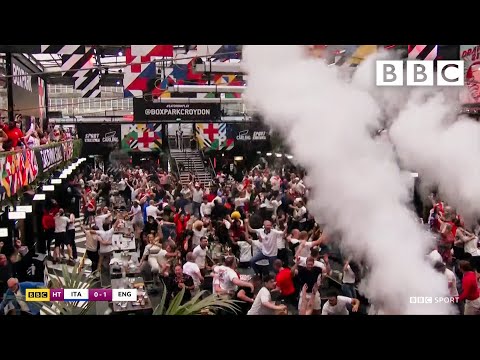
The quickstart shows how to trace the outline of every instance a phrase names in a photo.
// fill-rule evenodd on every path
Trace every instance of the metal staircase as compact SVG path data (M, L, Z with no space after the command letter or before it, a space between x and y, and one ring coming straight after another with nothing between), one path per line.
M210 169L206 168L200 153L200 151L187 149L183 150L174 149L170 149L170 153L172 158L174 159L179 170L180 181L182 185L187 185L189 181L189 174L193 173L200 182L206 187L210 187L212 181L212 177ZM182 168L181 164L183 164L183 168Z

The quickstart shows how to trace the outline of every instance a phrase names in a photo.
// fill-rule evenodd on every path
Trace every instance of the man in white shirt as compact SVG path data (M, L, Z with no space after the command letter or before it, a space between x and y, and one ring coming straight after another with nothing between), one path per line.
M249 223L249 219L245 219L246 230L251 233L256 232L262 244L262 252L254 256L251 260L251 266L257 274L262 272L256 263L261 260L268 259L270 266L270 270L274 269L273 268L273 263L277 256L278 251L277 238L282 236L283 238L284 232L278 230L272 229L272 223L269 221L264 221L264 228L260 229L252 229Z
M438 251L436 247L426 256L431 263L433 265L438 262L443 262L443 258L442 257Z
M149 202L149 206L146 207L146 211L147 219L150 215L151 216L155 219L160 215L160 212L157 206L155 206L155 204L154 200L150 200Z
M66 233L67 229L70 219L64 215L64 210L60 209L54 218L55 222L55 239L54 256L53 263L55 264L59 261L60 255L60 248L62 244L67 246L67 248L70 259L72 259L72 249L71 244L68 243Z
M200 214L202 218L211 216L211 212L214 206L214 203L212 202L209 203L207 198L204 198L202 203L200 207Z
M183 266L183 273L184 273L192 277L194 284L194 289L192 292L193 297L198 291L200 287L201 283L203 283L204 279L200 271L200 269L198 265L194 262L194 256L192 252L188 252L186 256L186 262Z
M232 256L225 259L224 265L215 267L214 275L214 293L221 295L223 294L226 295L233 296L238 286L245 287L249 287L254 292L254 287L253 283L248 282L240 280L235 270L236 264L235 258Z
M329 295L328 300L324 305L322 309L322 315L350 315L348 310L347 305L352 305L352 312L357 312L359 308L360 304L358 299L342 296L338 296L337 290L333 289Z
M192 230L193 230L192 245L195 247L199 245L202 238L207 234L208 230L208 228L204 227L204 223L199 221L197 225L198 225L199 227L201 222L202 226L200 229L194 226Z
M206 237L201 237L200 240L200 244L193 249L193 257L195 262L198 266L200 270L201 271L205 271L206 265L206 261L207 249L208 241Z
M448 284L449 294L451 297L455 297L459 296L459 295L456 283L456 276L454 272L448 269L444 263L440 261L434 264L434 268L440 273L445 276L446 279Z
M198 218L200 217L200 209L203 199L204 194L202 189L201 188L199 183L195 183L195 187L191 187L192 195L192 214Z
M95 218L95 225L100 229L104 228L103 227L103 225L107 219L109 219L112 215L109 211L108 207L104 207L102 210L101 214L97 215Z
M286 305L276 305L271 299L271 291L276 288L275 276L270 274L264 277L264 286L260 290L256 296L251 308L246 315L274 315L278 312L286 310Z
M297 198L293 207L294 211L293 212L293 220L298 223L298 227L300 231L303 231L307 220L306 216L307 214L307 210L301 198Z
M99 269L101 269L104 259L107 258L109 262L113 252L114 248L112 244L112 239L114 232L115 227L119 224L119 220L118 218L114 225L110 227L110 224L104 223L102 227L103 230L90 230L90 234L94 235L98 234L100 236L99 240L100 244L99 255L100 253Z

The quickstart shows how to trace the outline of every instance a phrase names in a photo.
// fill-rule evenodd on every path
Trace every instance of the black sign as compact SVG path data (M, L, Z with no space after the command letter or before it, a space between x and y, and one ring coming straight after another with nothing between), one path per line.
M62 163L64 160L63 147L59 144L58 146L42 149L36 152L38 167L39 165L39 174L43 172L47 171Z
M141 98L133 98L134 116L134 122L143 122L147 121L156 122L181 121L220 121L220 104L203 103L193 104L170 104L149 102Z
M84 124L77 124L77 130L79 138L83 141L82 153L90 155L101 155L114 149L118 148L120 142L121 130L120 125L112 124Z
M12 57L12 72L13 78L12 93L15 113L28 116L41 117L40 102L45 101L44 92L44 83L42 79L37 76L28 75L39 71L29 60L22 55L17 54ZM41 106L45 106L44 102Z
M260 123L252 122L251 123L241 124L229 124L232 128L236 143L237 142L266 142L270 140L270 131L268 127Z

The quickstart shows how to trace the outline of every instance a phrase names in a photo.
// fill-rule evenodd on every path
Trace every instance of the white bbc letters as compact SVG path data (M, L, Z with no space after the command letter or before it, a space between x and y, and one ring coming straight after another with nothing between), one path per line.
M463 61L437 60L437 69L436 74L434 68L434 61L426 60L408 60L406 63L406 86L464 86L464 66ZM378 60L376 64L376 86L404 86L404 62L400 60L387 61L383 60Z
M376 67L376 86L403 86L403 61L399 60L389 61L381 60L377 60Z
M434 67L432 61L407 61L407 86L434 86Z
M464 86L464 61L457 61L439 60L437 63L437 86Z

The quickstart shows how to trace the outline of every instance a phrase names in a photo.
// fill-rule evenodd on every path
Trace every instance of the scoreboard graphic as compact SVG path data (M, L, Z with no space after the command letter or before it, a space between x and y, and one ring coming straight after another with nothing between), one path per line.
M137 289L28 289L26 292L26 301L44 302L57 301L62 302L73 301L137 301Z

